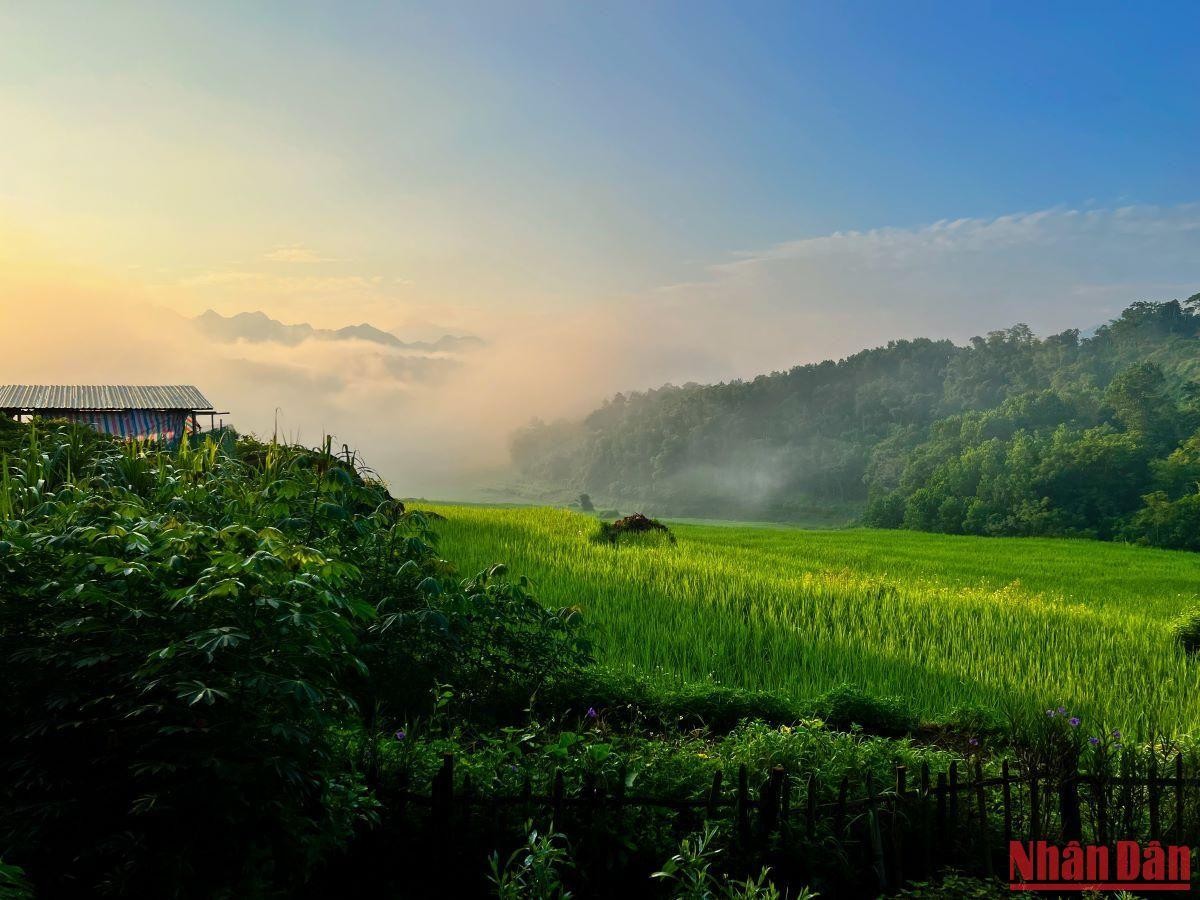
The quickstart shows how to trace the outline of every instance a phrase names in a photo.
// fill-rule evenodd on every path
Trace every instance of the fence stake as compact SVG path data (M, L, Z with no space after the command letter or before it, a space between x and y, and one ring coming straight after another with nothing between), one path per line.
M1152 747L1149 763L1149 779L1148 777L1150 833L1151 840L1158 840L1160 836L1160 788L1158 774L1157 760Z
M1180 844L1185 843L1183 835L1184 823L1184 774L1182 753L1178 752L1175 758L1175 812L1174 835L1175 841Z
M882 891L887 891L887 873L878 816L878 809L873 776L868 770L866 779L868 823L873 864L877 874L879 887Z
M736 809L738 836L744 847L748 840L750 833L749 804L748 773L746 764L739 765Z
M761 842L766 845L777 823L780 796L784 771L783 767L778 765L772 768L768 781L760 793L759 828Z
M947 837L947 777L945 773L938 773L935 793L936 797L936 836L940 847L944 850Z
M1037 774L1035 770L1031 770L1029 779L1030 801L1029 826L1029 841L1035 841L1039 839L1040 823L1040 800Z
M814 840L816 831L816 819L818 792L818 781L815 773L809 773L807 780L806 813L806 824L805 833L809 841Z
M780 801L780 827L781 837L786 841L790 839L791 833L790 811L791 804L792 780L789 772L784 771L782 779Z
M1004 844L1006 851L1013 837L1012 824L1012 814L1011 791L1009 761L1005 758L1002 762L1002 796L1003 812Z
M1108 785L1105 776L1097 775L1093 784L1094 798L1096 806L1097 824L1097 839L1099 844L1108 845Z
M1082 839L1082 829L1078 789L1078 775L1074 772L1066 774L1061 778L1059 786L1060 806L1060 818L1064 840L1069 841L1077 841Z
M895 771L895 795L892 805L891 830L891 841L893 856L893 879L895 883L900 884L904 882L903 861L905 857L905 830L903 826L903 819L905 814L907 793L907 767L903 765L897 765Z
M976 798L979 818L979 830L981 854L985 868L989 875L993 873L992 858L989 846L985 788L981 761L976 758L974 770Z
M957 832L959 821L959 802L958 795L960 786L959 782L958 761L952 761L950 766L949 781L949 842L953 845Z
M928 762L922 762L920 777L921 784L920 788L921 796L920 810L922 838L923 865L922 874L929 875L932 871L932 848L931 819L929 807L930 787L930 772Z
M840 840L845 826L846 809L849 781L848 776L844 776L840 782L836 807L835 812L835 837Z
M718 769L714 774L712 784L709 792L706 810L706 817L711 820L716 817L716 813L720 801L720 797L723 774L722 770Z

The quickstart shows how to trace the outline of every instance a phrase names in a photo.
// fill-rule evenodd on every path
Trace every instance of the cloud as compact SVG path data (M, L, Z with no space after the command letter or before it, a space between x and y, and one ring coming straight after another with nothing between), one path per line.
M712 346L711 334L721 334L734 370L745 375L822 357L842 355L898 337L931 336L964 340L975 334L1023 321L1041 333L1095 325L1118 313L1131 300L1189 296L1200 283L1200 204L1167 207L1143 206L1082 210L1058 208L993 217L944 220L917 227L838 232L736 254L707 268L704 278L660 288L655 297L656 316L672 316L691 342Z
M1024 320L1040 333L1100 324L1134 299L1182 298L1200 290L1200 206L1052 209L988 218L958 218L912 227L840 232L788 241L715 260L689 282L596 303L547 308L533 301L503 306L411 300L371 273L332 276L210 273L185 283L145 284L138 272L83 273L0 233L0 382L197 383L242 429L271 434L277 410L284 434L316 443L325 432L359 449L400 494L462 496L467 485L491 479L506 459L508 435L531 417L582 416L611 393L663 384L745 377L850 353L903 336L948 337L959 340ZM243 318L212 314L219 326L237 323L232 332L199 336L191 319L165 308L199 310L209 306L226 311L264 310ZM404 341L386 328L349 326L362 320L422 328L423 341ZM483 333L487 340L445 336L445 328ZM298 307L325 327L295 322Z
M322 256L306 246L298 244L280 245L263 255L264 260L272 262L299 263L318 263L337 262L342 261L335 258Z

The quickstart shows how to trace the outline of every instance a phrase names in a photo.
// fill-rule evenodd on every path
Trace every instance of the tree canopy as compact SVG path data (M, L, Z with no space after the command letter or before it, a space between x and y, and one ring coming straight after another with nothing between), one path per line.
M1039 338L1024 323L973 338L966 347L928 339L895 341L845 358L717 385L689 384L615 396L580 422L532 423L512 437L512 455L521 474L532 481L590 493L606 502L639 502L673 514L783 517L812 504L858 504L868 525L978 534L1060 534L1133 539L1166 546L1200 548L1197 449L1200 437L1200 294L1185 301L1136 302L1087 338L1075 329Z

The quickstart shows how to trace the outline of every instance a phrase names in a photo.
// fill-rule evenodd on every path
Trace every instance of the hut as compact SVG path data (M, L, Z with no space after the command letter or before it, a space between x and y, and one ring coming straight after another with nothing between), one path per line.
M128 439L175 441L187 433L200 431L199 416L209 416L210 428L218 414L210 401L193 385L0 385L0 414L19 419L32 416L61 419L88 425L103 433Z

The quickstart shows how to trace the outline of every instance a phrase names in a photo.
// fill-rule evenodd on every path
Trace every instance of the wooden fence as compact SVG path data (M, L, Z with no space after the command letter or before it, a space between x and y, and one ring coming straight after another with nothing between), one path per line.
M497 796L478 792L469 777L456 778L454 755L446 754L427 794L403 789L399 801L426 808L435 833L452 834L454 829L468 827L473 816L498 817L504 809L526 818L547 819L568 836L594 835L598 816L621 810L656 810L675 819L678 833L688 833L711 821L732 830L736 847L767 864L783 854L834 845L852 865L868 865L875 886L887 890L950 865L975 874L1007 876L1009 840L1087 841L1109 845L1119 839L1148 839L1196 845L1200 822L1200 777L1186 777L1182 754L1168 762L1151 757L1141 771L1105 777L1078 771L1061 775L1022 770L1003 760L1000 774L985 777L980 762L952 763L947 772L931 773L926 764L916 772L897 766L891 785L878 785L871 774L826 785L814 774L793 774L779 767L759 776L753 789L747 766L739 767L736 784L727 786L718 770L703 797L659 798L626 793L624 772L611 790L603 790L589 773L577 784L568 786L560 769L539 792L527 778L519 795Z

